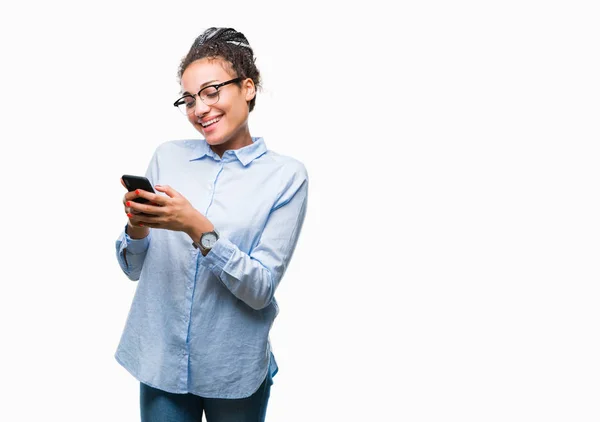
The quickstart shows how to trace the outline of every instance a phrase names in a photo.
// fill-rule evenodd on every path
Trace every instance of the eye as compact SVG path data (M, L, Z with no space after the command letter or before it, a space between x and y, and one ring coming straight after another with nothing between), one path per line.
M215 87L211 86L209 86L202 90L201 94L202 98L211 99L216 99L218 96L218 91Z

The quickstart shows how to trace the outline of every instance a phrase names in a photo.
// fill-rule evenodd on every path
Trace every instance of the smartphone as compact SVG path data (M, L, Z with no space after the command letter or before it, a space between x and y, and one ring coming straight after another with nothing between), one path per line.
M156 193L153 188L152 184L150 182L147 178L142 176L128 175L123 175L122 179L126 187L130 192L139 189L147 191L152 193ZM138 197L132 201L140 203L145 203L150 202L144 198Z

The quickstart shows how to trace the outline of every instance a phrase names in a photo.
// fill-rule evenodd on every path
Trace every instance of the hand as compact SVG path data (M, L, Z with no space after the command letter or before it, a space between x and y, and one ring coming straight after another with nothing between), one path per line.
M127 192L123 197L122 201L124 206L124 210L128 217L130 217L129 222L129 226L135 229L143 226L137 223L132 221L131 218L134 215L139 214L139 211L134 210L127 206L127 203L133 200L139 196L134 192ZM127 189L126 185L122 179L120 179L122 186Z
M203 231L211 231L214 227L210 221L193 207L185 197L169 186L155 185L156 191L165 193L167 196L155 194L142 190L135 191L125 205L131 210L129 214L130 219L135 225L153 228L185 232L191 235L199 230ZM133 201L137 197L148 199L150 203L142 204Z

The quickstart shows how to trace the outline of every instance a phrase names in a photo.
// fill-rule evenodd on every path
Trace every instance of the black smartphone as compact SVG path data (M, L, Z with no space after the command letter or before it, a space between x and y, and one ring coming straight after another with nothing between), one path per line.
M149 180L145 177L141 176L129 175L123 175L122 179L126 187L130 192L139 189L147 191L152 193L156 193L155 192L152 185ZM144 203L150 202L144 198L139 197L133 200L135 201L133 202Z

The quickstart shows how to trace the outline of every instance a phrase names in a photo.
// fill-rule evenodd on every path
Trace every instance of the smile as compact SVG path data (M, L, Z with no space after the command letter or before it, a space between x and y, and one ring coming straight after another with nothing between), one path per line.
M217 117L217 118L212 119L208 121L204 122L199 121L200 124L205 128L211 125L220 121L221 117Z

